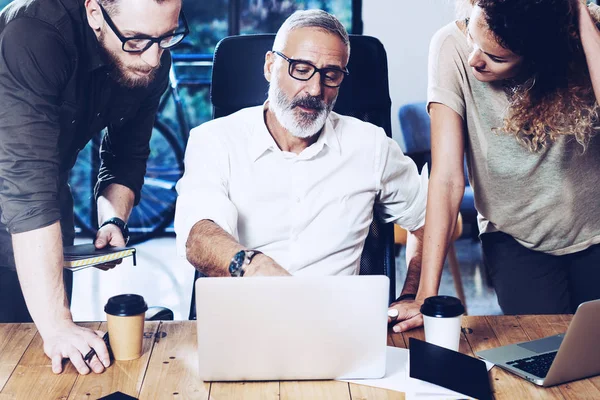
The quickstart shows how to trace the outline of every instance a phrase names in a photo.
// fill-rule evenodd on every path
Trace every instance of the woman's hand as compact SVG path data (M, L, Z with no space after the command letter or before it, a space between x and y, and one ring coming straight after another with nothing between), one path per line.
M391 304L388 310L388 324L393 325L392 330L396 333L404 332L419 327L423 325L423 317L420 311L420 308L423 302L419 300L404 300L402 301Z

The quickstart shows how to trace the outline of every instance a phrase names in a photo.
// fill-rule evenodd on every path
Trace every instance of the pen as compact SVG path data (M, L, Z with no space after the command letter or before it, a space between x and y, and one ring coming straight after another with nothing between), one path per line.
M89 362L96 353L94 349L93 348L84 356L84 360L86 363ZM107 347L107 350L109 347L109 341L108 332L106 332L103 336L102 338Z

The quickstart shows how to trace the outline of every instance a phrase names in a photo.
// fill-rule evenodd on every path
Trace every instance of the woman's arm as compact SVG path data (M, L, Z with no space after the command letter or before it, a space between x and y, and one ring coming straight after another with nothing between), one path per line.
M584 1L579 1L579 27L582 44L584 50L592 84L597 102L600 102L600 32L596 26L595 22L591 15L589 10Z
M464 126L463 119L453 110L448 106L438 103L431 103L429 107L431 122L431 138L432 168L429 183L423 251L421 278L416 300L422 303L426 297L437 295L443 266L449 244L456 225L459 208L465 189L463 158L464 154Z

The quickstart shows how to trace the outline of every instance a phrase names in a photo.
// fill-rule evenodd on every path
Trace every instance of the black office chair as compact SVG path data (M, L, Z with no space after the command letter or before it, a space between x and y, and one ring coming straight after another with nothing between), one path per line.
M213 118L224 117L241 109L263 104L267 97L269 83L265 80L263 69L266 52L272 49L275 34L249 35L229 37L220 41L215 49L212 76L211 99L213 106ZM388 136L391 137L391 104L388 81L387 56L382 44L375 38L366 36L350 35L351 54L348 66L350 73L341 86L334 110L340 114L352 116L374 124L383 128ZM371 226L361 259L360 275L387 275L390 280L390 303L396 298L393 224L384 224L375 218ZM196 314L194 289L190 311L190 319L195 319ZM196 270L195 279L203 276Z

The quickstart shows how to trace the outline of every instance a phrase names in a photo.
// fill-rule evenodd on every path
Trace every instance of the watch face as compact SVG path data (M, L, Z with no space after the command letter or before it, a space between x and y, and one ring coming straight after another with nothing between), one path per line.
M243 276L243 271L242 267L245 259L246 253L243 249L234 255L229 267L229 271L232 276Z

